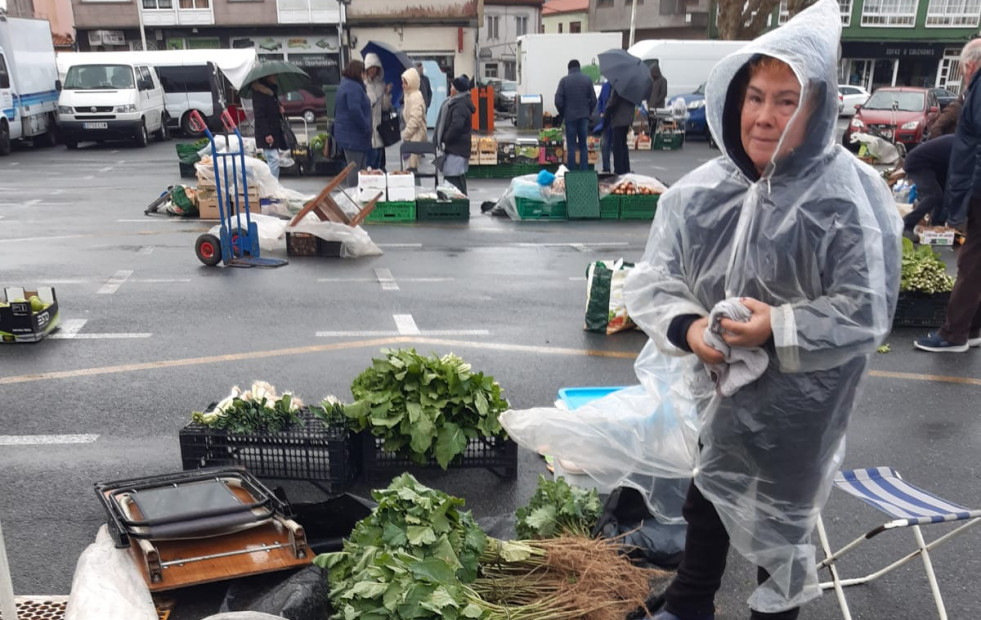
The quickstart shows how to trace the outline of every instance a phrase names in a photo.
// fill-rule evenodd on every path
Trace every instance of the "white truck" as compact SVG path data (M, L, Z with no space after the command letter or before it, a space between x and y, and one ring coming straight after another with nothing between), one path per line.
M701 85L705 83L712 68L725 57L746 45L747 41L693 40L656 39L637 42L628 49L629 53L639 58L649 66L656 62L667 81L668 90L667 95L669 101L676 96L695 93Z
M8 17L0 13L0 155L9 155L12 140L31 138L36 143L51 145L55 144L56 112L59 86L56 60L49 23L45 20Z
M518 37L516 56L517 61L518 95L541 95L543 100L543 111L553 114L557 113L554 103L554 96L559 82L568 72L567 63L574 59L578 60L585 72L598 76L598 54L613 49L622 49L622 35L618 33L567 33L565 34L531 34ZM595 65L595 69L591 69L590 65Z

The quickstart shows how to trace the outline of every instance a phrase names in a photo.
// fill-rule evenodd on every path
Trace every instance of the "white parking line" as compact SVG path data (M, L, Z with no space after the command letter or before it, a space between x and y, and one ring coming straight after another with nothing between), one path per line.
M5 216L1 215L0 216L0 220L4 219Z
M143 339L151 337L153 333L86 333L84 334L77 334L68 338L75 340L88 340L111 339Z
M43 241L64 239L77 238L83 237L85 235L59 235L61 236L38 237L20 238L4 239L0 239L0 243L9 242Z
M408 314L397 314L393 316L399 335L420 335L420 332L412 316Z
M42 202L41 199L32 199L25 202L24 205L28 207L32 207Z
M149 283L153 284L162 283L185 283L190 282L190 279L172 278L148 278L144 279L132 279L128 282L137 283Z
M144 246L139 249L137 253L141 255L147 255L152 254L154 250L154 246Z
M151 337L153 333L79 333L82 328L87 324L87 320L81 319L69 319L61 322L59 329L46 338L53 339L87 340L106 339L138 339Z
M85 319L69 319L62 321L57 331L47 337L49 338L60 339L69 339L74 338L87 322Z
M106 166L108 167L100 168L98 171L103 173L111 171L114 169L114 166Z
M588 243L515 243L510 245L518 247L570 247L582 251L583 248L596 247L617 247L630 246L629 242L590 242Z
M392 275L390 270L386 268L375 268L374 270L377 280L381 285L382 290L392 291L396 291L400 290Z
M124 282L132 275L133 271L131 270L120 270L110 277L106 282L97 292L97 294L114 294Z
M360 283L379 282L378 278L318 278L316 282L323 283ZM430 278L400 278L398 282L425 283L433 283L454 281L454 278L442 277L434 277Z
M95 434L67 434L63 435L0 435L0 445L9 446L50 445L78 444L93 443L98 439L99 435Z
M408 335L398 331L366 331L321 331L315 332L315 336L319 338L329 338L338 337L349 338L356 337L394 337ZM490 336L490 331L479 329L477 330L420 330L417 335L425 337L474 336Z
M377 243L378 247L399 248L421 248L423 244L419 243L391 243L389 244L378 244Z

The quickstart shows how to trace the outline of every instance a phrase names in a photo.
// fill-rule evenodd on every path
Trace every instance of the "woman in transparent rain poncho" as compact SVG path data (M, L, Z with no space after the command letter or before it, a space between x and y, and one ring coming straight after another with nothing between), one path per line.
M899 284L901 222L886 184L874 171L834 143L837 114L836 62L841 26L838 3L824 0L718 63L706 86L708 122L725 154L686 175L661 198L645 254L625 284L628 312L663 354L684 356L685 376L696 405L700 429L693 481L683 511L688 524L684 561L662 598L665 602L655 620L708 620L714 617L714 596L720 585L729 545L758 567L758 587L750 598L751 618L794 619L801 604L819 595L811 533L843 457L846 426L872 353L890 330ZM761 347L767 357L758 379L748 378L736 392L726 397L707 378L707 369L723 361L723 354L704 343L708 315L720 301L738 298L752 315L744 322L722 319L723 339L732 348Z

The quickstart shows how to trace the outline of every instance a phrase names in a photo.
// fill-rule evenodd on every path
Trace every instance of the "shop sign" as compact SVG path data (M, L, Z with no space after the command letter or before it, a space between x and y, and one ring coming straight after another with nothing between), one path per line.
M908 59L939 59L943 52L943 46L929 43L920 44L912 43L864 43L842 42L842 51L844 56L850 58Z
M89 45L125 45L126 41L124 31L95 30L88 32Z
M247 38L237 38L231 40L231 47L238 49L256 49L257 53L262 54L318 53L333 53L339 51L339 42L337 34L325 34L327 35L286 37L282 36L259 36Z

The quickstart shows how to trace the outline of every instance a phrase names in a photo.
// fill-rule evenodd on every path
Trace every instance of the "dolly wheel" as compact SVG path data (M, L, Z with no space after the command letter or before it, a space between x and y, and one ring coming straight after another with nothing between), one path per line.
M195 247L195 251L198 258L203 264L210 266L216 266L222 261L220 242L216 236L209 234L204 234L198 237Z

